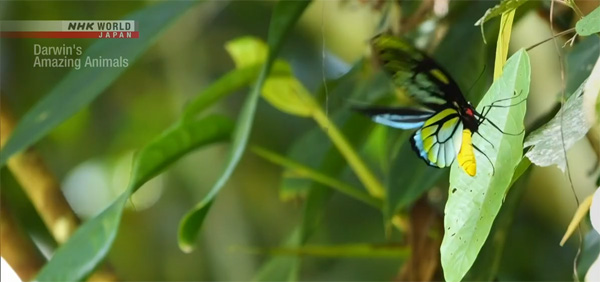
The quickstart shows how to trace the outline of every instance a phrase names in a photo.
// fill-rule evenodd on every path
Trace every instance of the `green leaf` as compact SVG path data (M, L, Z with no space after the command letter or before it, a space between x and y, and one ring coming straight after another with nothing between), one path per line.
M83 224L64 245L60 247L36 277L36 281L77 281L84 280L102 260L110 249L118 230L124 207L130 196L140 187L186 153L197 148L216 142L228 140L234 124L229 119L219 116L210 116L200 120L186 123L181 122L166 131L138 152L134 161L132 175L127 190L99 215Z
M249 36L241 37L228 42L225 47L229 54L235 62L236 68L241 68L257 64L263 64L267 59L268 52L268 48L266 44L261 40L255 37Z
M533 164L540 166L549 166L555 164L564 172L566 164L563 150L567 150L579 140L584 137L590 126L586 120L583 108L583 100L584 96L582 92L585 85L585 81L576 92L568 98L564 105L559 111L554 118L547 123L530 134L525 142L525 147L533 146L526 154Z
M479 19L475 24L475 26L481 26L486 22L492 19L501 15L506 12L516 9L527 2L529 0L504 0L494 7L489 9L485 12L484 16Z
M489 140L493 140L494 148L477 135L473 135L473 141L489 158L496 171L492 176L492 167L485 157L480 154L476 153L477 163L477 176L471 177L462 170L456 161L451 167L449 197L446 204L444 223L445 232L441 248L441 259L444 275L447 281L460 281L473 264L490 231L493 222L502 204L506 190L509 188L515 169L521 160L523 135L515 136L505 135L485 121L479 128L479 133ZM523 122L526 106L525 102L517 104L529 95L530 69L529 57L524 50L520 50L511 57L505 65L503 75L497 80L492 85L477 108L480 113L484 105L488 105L500 99L516 97L508 101L515 106L492 109L487 118L505 132L512 133L520 132L524 129Z
M523 158L516 170L511 184L510 193L504 202L503 207L500 211L494 223L490 234L481 250L476 261L465 277L465 281L494 281L498 272L503 252L505 248L507 238L514 220L516 213L527 186L529 177L523 177L518 183L514 184L516 180L520 178L530 166L527 158Z
M311 116L318 106L313 99L311 95L297 79L291 75L277 76L270 76L265 83L262 90L262 96L273 106L283 112L302 117L307 117Z
M245 149L250 133L259 96L264 82L268 75L280 49L283 40L310 2L308 1L282 1L277 3L274 10L269 28L268 43L270 52L266 61L262 68L257 81L246 100L238 119L232 145L232 150L225 168L223 172L204 199L200 202L184 216L180 223L178 235L180 249L187 252L193 250L193 245L202 225L204 218L216 196L227 181L233 172L240 160Z
M600 32L600 7L598 7L576 23L576 30L579 35L584 36L588 36Z
M39 140L58 125L90 103L118 78L127 68L83 68L79 70L73 70L63 79L31 109L23 117L17 125L10 138L5 145L0 155L0 168L12 155L25 149ZM143 52L159 38L161 33L176 19L197 2L189 1L177 1L154 4L124 18L128 20L134 20L139 28L140 38L134 40L112 39L98 39L85 51L82 57L98 57L111 58L120 56L128 59L131 66Z
M187 105L184 112L184 118L187 120L193 119L198 114L225 96L251 84L258 77L262 64L258 65L254 65L232 70L228 73L220 78L205 89L191 101Z
M587 37L570 50L566 57L566 78L567 82L566 89L566 95L568 97L577 90L582 83L589 77L594 66L594 62L600 57L600 45L597 37Z
M332 149L332 145L327 136L320 127L316 126L299 138L292 146L287 154L288 158L308 166L323 173L321 165L328 154L328 150ZM329 92L329 97L345 97L349 92L352 99L357 99L361 97L369 97L367 93L373 94L373 96L381 96L381 93L374 88L375 84L365 83L361 78L360 74L365 65L362 61L354 65L352 69L341 77L333 81L328 82ZM290 171L284 171L282 181L280 188L280 196L284 201L298 197L305 197L313 183L311 180L286 177ZM334 123L340 125L348 124L351 111L348 104L348 100L343 100L344 105L330 114ZM356 119L359 123L355 124L357 132L361 130L357 128L367 126L367 119ZM347 137L351 141L354 139Z
M262 40L252 37L242 37L228 42L225 47L236 64L236 68L220 78L205 89L191 101L188 104L184 113L185 119L192 119L201 112L225 96L249 85L257 79L266 60L263 53L266 53L268 49ZM275 61L271 71L272 75L291 75L291 67L286 63L282 61Z
M585 236L583 243L581 254L577 267L577 271L580 279L585 277L593 263L599 258L600 252L600 234L594 230L590 230ZM594 281L590 279L584 281Z

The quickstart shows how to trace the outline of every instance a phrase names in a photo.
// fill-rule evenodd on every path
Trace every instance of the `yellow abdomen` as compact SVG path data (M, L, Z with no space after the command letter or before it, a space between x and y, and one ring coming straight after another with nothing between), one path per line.
M465 128L462 133L462 142L460 150L458 154L457 158L459 165L467 174L471 176L475 176L476 172L476 161L474 153L471 139L472 135L471 131Z

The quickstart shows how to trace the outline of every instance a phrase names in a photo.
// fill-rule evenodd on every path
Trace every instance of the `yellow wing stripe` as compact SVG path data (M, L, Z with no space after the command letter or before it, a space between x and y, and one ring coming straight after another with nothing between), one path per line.
M457 114L457 111L453 109L449 108L448 108L436 114L425 122L423 127L425 128L445 118L450 115L455 114Z
M447 76L439 69L434 69L430 71L431 74L440 81L445 84L449 84L449 80Z
M462 133L463 134L461 147L457 158L459 165L468 175L472 176L476 176L476 161L474 153L471 139L472 135L471 131L465 128Z
M430 126L422 128L422 137L425 138L426 138L436 133L436 131L438 127L437 125L433 125L435 126ZM427 147L426 145L425 147Z

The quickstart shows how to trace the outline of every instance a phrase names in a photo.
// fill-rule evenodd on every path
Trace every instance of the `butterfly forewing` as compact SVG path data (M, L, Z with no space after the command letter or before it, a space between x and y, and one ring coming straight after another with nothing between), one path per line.
M390 35L386 35L382 34L374 38L372 43L375 56L381 64L384 71L390 75L393 81L396 86L405 89L407 94L412 97L420 103L434 109L437 109L445 104L455 102L459 105L466 105L466 100L463 98L459 88L449 75L430 58L406 42Z

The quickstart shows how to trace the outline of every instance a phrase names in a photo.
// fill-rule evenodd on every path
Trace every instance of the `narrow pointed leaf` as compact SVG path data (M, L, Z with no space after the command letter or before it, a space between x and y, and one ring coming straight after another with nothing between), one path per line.
M265 80L269 74L274 63L283 41L292 27L310 2L308 1L281 1L276 5L271 18L267 43L269 48L269 52L267 60L263 66L257 81L246 100L239 116L232 142L232 150L225 168L222 174L206 196L192 209L188 212L180 222L178 236L179 247L183 250L188 252L193 250L194 242L200 230L206 215L216 196L228 180L237 166L245 149L250 134L259 96Z
M103 259L109 251L117 233L124 207L131 194L144 184L186 153L205 145L220 141L228 140L234 124L228 118L217 116L210 116L200 120L187 123L179 123L167 130L137 153L134 160L132 176L128 187L124 193L120 196L106 209L99 215L84 223L65 244L60 247L36 277L36 281L80 281L85 279Z

